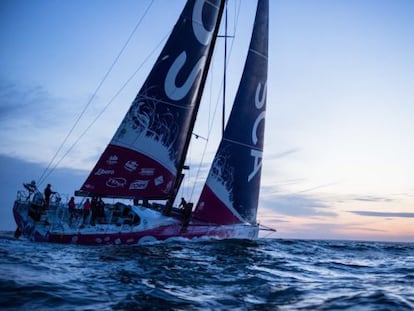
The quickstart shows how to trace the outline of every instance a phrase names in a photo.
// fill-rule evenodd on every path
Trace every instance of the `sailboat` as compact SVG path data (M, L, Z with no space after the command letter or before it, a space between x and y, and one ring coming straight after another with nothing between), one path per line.
M267 84L268 44L268 0L258 0L250 45L241 79L227 123L197 204L183 201L181 206L173 206L184 176L185 161L203 92L226 0L188 0L166 43L148 76L114 135L87 178L75 196L92 201L91 212L71 207L56 194L52 194L52 200L46 204L43 194L36 189L27 188L19 191L13 207L13 213L17 225L16 236L22 235L31 241L88 245L107 245L139 244L179 238L256 239L260 229L257 218L263 150ZM107 199L123 201L108 203ZM125 204L124 200L131 200L133 204Z

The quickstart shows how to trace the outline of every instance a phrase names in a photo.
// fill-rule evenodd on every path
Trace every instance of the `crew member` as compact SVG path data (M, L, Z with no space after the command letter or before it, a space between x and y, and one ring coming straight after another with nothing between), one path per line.
M48 209L49 207L50 199L51 195L57 193L51 190L51 184L47 184L46 188L44 189L45 205L45 209Z

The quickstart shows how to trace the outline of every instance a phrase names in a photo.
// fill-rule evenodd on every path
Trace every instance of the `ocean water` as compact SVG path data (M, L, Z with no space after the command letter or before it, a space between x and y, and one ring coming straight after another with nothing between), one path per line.
M192 242L180 241L140 246L117 246L91 247L34 243L23 240L15 240L10 233L2 233L0 237L0 309L7 310L377 310L414 310L414 243L395 243L301 240L261 239L256 241L216 240Z

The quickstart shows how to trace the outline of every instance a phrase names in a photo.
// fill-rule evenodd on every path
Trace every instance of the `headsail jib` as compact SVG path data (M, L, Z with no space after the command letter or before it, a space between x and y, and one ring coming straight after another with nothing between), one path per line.
M266 101L267 71L268 59L268 0L259 0L248 54L245 65L243 74L224 133L202 192L194 213L195 217L200 220L218 224L250 223L255 224L256 220L260 187L260 179L263 148Z

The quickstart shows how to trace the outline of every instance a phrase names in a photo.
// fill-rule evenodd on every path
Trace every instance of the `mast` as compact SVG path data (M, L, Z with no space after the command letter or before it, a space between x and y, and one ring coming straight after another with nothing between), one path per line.
M204 70L202 74L201 81L196 95L194 112L192 117L190 121L190 131L187 136L184 145L184 147L181 158L179 159L178 166L177 177L175 180L171 197L168 200L164 212L165 216L169 214L176 197L183 178L183 171L186 158L192 134L192 130L194 127L204 88L208 74L208 70ZM218 32L220 27L220 23L223 13L226 0L220 0L217 18L208 53L205 67L209 68L213 54L215 45L217 38Z
M227 30L228 30L227 26L228 18L227 11L227 7L226 5L225 18L225 26L224 45L224 60L223 79L223 97L222 116L222 136L224 135L225 125L225 116L226 96L226 86L227 58L227 40L228 34Z

